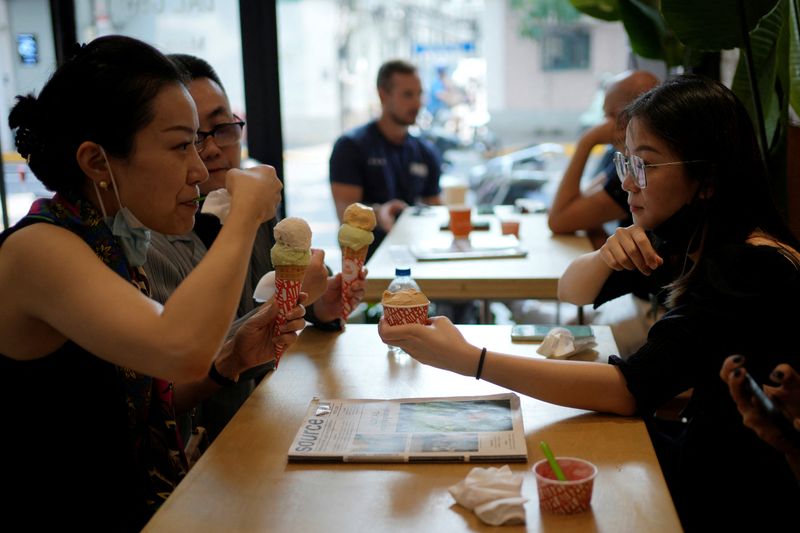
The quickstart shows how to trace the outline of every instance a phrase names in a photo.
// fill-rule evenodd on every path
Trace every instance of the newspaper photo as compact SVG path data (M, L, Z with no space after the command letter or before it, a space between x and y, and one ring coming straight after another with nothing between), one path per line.
M391 399L387 400L313 398L288 453L289 461L316 462L527 462L527 451L520 407L519 397L511 393L486 396Z

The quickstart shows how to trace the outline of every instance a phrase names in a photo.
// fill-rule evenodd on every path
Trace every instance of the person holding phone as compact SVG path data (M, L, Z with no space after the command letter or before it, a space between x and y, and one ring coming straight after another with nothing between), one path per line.
M143 265L151 229L172 235L190 231L198 204L199 186L209 175L196 150L198 116L182 75L164 55L140 40L108 35L81 47L57 69L38 95L21 96L8 117L20 154L54 197L36 200L23 220L0 235L0 416L3 422L0 457L4 485L3 519L31 530L139 531L186 473L187 463L176 427L173 383L199 382L212 372L240 298L253 241L259 225L273 217L283 189L273 169L231 170L224 179L232 197L230 214L209 253L163 305L151 299ZM291 345L304 325L302 304L288 312L289 321L273 336L276 306L266 306L262 330L246 335L252 357L274 358L276 344Z
M778 411L774 414L769 413L770 409L756 400L750 389L744 356L736 355L727 358L720 371L720 377L728 385L730 393L743 419L744 425L754 431L759 437L784 454L796 478L800 481L800 376L789 364L779 364L769 375L770 381L775 384L765 385L763 391ZM776 415L784 419L775 419Z
M559 299L579 305L598 304L640 288L655 293L663 292L669 311L651 327L646 343L626 360L612 356L608 364L515 357L469 345L447 318L433 317L428 325L379 326L384 342L398 346L421 362L479 378L560 405L645 418L682 524L687 531L703 530L708 525L710 493L716 502L729 502L729 507L712 509L715 530L781 527L783 515L763 513L763 509L789 507L800 500L800 488L781 455L745 427L718 374L724 358L735 352L748 358L748 369L760 383L781 361L800 369L800 357L792 337L774 333L795 330L800 319L800 244L787 228L773 204L751 120L738 98L720 83L697 76L686 75L673 78L637 98L625 109L626 127L625 153L616 154L616 170L628 197L634 224L615 231L600 249L574 260L558 283ZM653 423L656 409L689 387L695 390L683 415L688 421L677 434L663 434Z

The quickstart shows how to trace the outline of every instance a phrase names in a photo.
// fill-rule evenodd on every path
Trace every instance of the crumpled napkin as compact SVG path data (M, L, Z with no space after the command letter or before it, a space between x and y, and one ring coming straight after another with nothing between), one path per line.
M450 487L449 491L457 503L474 512L480 520L489 525L512 525L525 523L525 510L523 504L529 500L521 496L522 474L513 474L508 465L498 468L493 467L485 468L476 467L472 469L465 479Z
M586 349L596 346L595 338L576 339L570 331L564 328L558 327L554 327L547 333L537 351L541 355L551 358L565 358L575 354Z
M265 274L259 281L254 291L253 296L254 300L261 303L271 300L276 292L275 283L275 272L272 271Z
M221 188L210 192L207 196L202 206L201 213L211 214L220 219L220 223L223 225L231 209L231 195L226 189Z

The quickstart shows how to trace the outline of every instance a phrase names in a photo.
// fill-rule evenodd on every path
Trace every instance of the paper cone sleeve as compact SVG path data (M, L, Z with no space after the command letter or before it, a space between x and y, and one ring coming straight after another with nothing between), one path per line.
M342 247L342 288L341 295L343 317L346 321L353 309L347 296L353 283L358 279L358 275L364 264L368 250L368 246L365 246L358 250L348 247Z

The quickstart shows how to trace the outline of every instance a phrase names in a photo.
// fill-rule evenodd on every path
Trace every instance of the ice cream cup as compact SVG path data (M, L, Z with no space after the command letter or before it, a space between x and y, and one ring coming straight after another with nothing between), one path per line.
M595 465L585 460L569 457L556 457L558 463L568 481L559 481L548 463L547 459L540 460L532 468L536 478L540 508L545 511L555 514L572 514L589 510L593 488L593 483L598 471Z
M383 305L384 315L388 324L392 326L415 323L426 324L428 315L429 303L409 306L397 306Z
M365 246L357 251L347 246L342 248L342 285L341 296L343 315L343 319L346 321L353 309L347 296L353 283L357 280L365 262L368 246Z
M471 230L471 207L468 205L461 204L459 205L452 205L448 206L450 218L450 229L452 232L455 239L467 239Z

